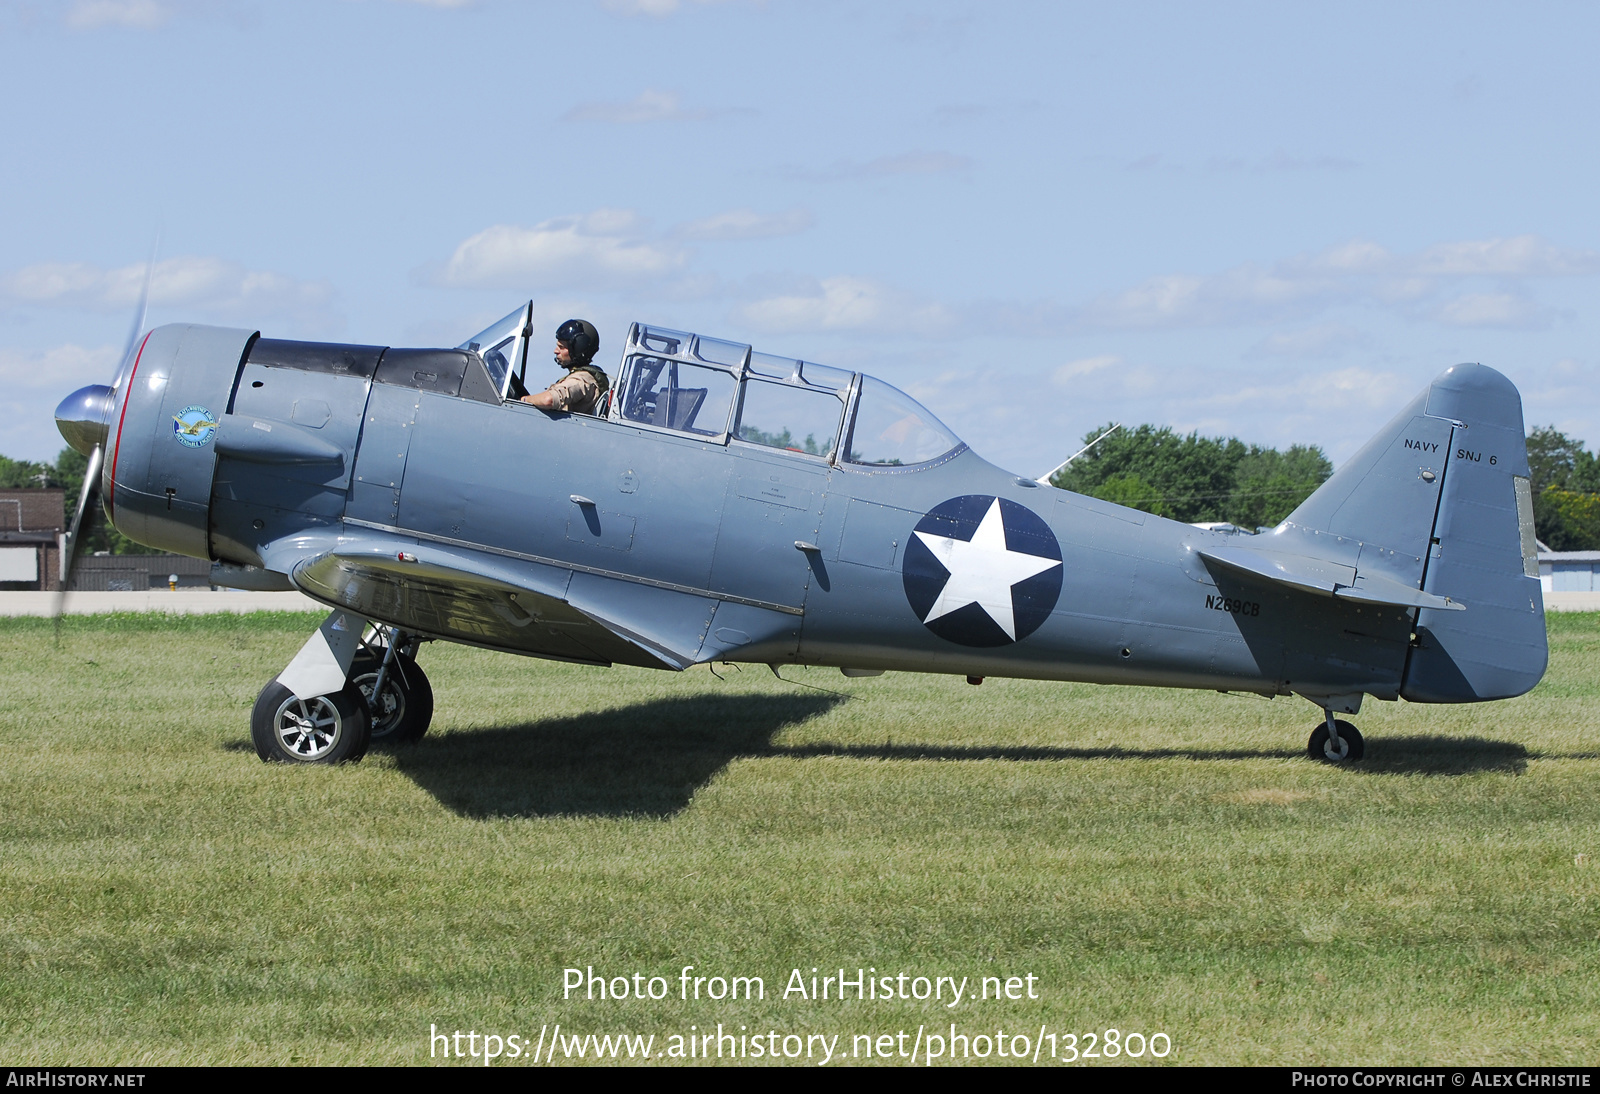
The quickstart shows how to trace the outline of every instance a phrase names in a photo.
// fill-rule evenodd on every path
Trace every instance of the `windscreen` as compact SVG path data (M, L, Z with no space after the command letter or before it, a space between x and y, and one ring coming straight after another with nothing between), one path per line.
M847 462L871 466L901 466L927 462L948 453L961 443L953 433L913 399L888 384L863 375L852 434L846 456Z
M526 340L523 334L531 320L531 301L488 327L457 347L477 353L482 358L497 391L504 397L511 373L520 370L526 355Z

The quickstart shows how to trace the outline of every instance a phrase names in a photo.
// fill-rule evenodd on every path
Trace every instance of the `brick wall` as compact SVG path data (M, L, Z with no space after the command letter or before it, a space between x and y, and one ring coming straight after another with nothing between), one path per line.
M0 489L0 548L10 552L32 550L35 555L35 580L23 582L0 582L0 589L49 590L58 588L59 562L58 537L65 531L64 490L57 488L45 489Z
M58 488L47 489L0 489L0 533L50 532L58 534L66 530L65 491Z

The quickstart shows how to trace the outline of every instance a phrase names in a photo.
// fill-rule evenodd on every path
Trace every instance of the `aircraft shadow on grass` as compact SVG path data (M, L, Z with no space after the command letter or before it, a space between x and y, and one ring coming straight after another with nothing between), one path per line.
M1368 740L1366 756L1357 769L1372 774L1409 774L1453 776L1487 773L1523 774L1532 755L1522 744L1485 738L1426 735Z
M772 743L777 732L821 715L845 700L841 695L716 695L665 699L609 710L516 725L450 733L392 750L397 768L448 808L465 817L580 815L669 817L685 809L696 793L735 759L769 757L899 760L1038 762L1093 759L1226 761L1244 759L1291 759L1305 755L1298 749L1111 748L956 746L885 742L881 745L816 742L786 747ZM1351 775L1522 773L1529 755L1523 746L1478 738L1412 737L1370 742L1366 760L1347 769Z
M686 808L695 793L736 758L771 754L771 738L782 729L816 718L844 700L844 696L822 694L707 696L672 698L516 725L448 733L392 750L398 768L449 809L465 817L578 815L668 817Z

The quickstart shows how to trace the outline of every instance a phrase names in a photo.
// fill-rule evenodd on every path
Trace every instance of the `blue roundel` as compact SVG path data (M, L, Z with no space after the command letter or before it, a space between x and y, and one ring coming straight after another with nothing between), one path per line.
M904 590L913 612L932 632L950 641L972 647L996 647L1019 641L1040 628L1059 600L1063 577L1062 553L1053 532L1039 516L1021 504L990 495L968 495L947 500L928 512L918 523L903 553Z

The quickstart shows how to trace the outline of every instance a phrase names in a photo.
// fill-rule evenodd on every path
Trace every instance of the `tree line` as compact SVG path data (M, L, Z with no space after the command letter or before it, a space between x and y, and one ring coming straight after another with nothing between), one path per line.
M1056 486L1185 522L1227 521L1247 530L1276 525L1330 476L1333 467L1318 446L1296 444L1283 451L1246 444L1236 438L1206 438L1194 433L1179 435L1169 428L1144 425L1114 432L1051 478ZM1553 551L1600 550L1600 457L1550 424L1534 428L1526 435L1537 537ZM1111 428L1110 422L1084 435L1085 445Z
M1114 431L1051 478L1055 486L1188 523L1227 521L1249 531L1279 523L1332 474L1332 465L1319 447L1312 445L1292 445L1285 451L1247 444L1235 437L1211 438L1147 424ZM1083 436L1085 445L1113 427L1109 422Z
M1571 438L1550 425L1533 429L1527 436L1531 488L1533 495L1536 533L1541 542L1556 551L1600 550L1600 459L1586 449L1582 441Z

